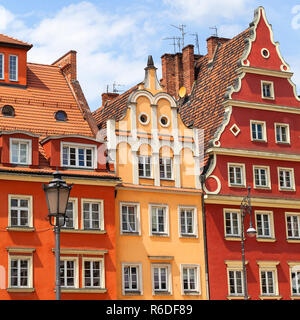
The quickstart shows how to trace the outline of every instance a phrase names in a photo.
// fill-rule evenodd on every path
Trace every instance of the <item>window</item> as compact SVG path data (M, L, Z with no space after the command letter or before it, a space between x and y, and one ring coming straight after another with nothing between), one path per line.
M163 179L167 179L171 180L173 175L172 164L172 159L170 158L160 158L160 178Z
M9 58L9 80L12 81L18 81L18 56L12 55L10 55Z
M94 146L72 145L67 145L63 144L62 147L62 162L63 166L71 167L84 168L95 168L96 159L96 147Z
M123 282L122 280L123 295L130 294L138 294L138 295L142 294L142 284L141 269L141 265L139 264L123 264L122 267L122 276Z
M26 196L8 195L9 207L9 227L32 227L33 223L32 208L32 196Z
M3 80L4 80L4 54L0 53L0 79Z
M197 224L196 217L197 219L196 213L196 209L194 208L183 207L179 207L179 220L180 236L184 237L193 236L197 236Z
M291 292L292 296L300 296L300 262L288 262L290 269L290 276Z
M278 290L277 269L277 265L280 263L277 261L256 261L259 266L260 280L261 294L260 298L264 298L265 296L270 297L278 296Z
M285 143L289 144L290 142L290 138L289 125L287 124L283 124L275 123L275 137L276 143Z
M121 213L120 211L121 219L121 224L120 222L121 230L121 234L139 234L140 232L140 225L139 221L140 217L139 208L139 204L127 203L120 203L120 207Z
M284 191L293 191L295 190L294 175L294 170L291 168L278 168L279 189L279 190Z
M150 120L149 116L145 113L141 113L139 116L139 120L141 124L146 125L148 124Z
M57 121L61 121L63 122L67 121L67 115L65 111L60 110L55 113L55 118Z
M105 286L104 281L104 260L100 258L101 259L89 258L83 258L83 273L84 277L83 282L83 287L88 288L103 288L103 290Z
M200 282L199 284L200 278L200 269L199 265L181 265L181 269L182 287L182 294L200 294Z
M75 198L69 198L69 201L67 206L66 215L66 220L64 226L61 228L68 229L78 229L78 212L77 214L78 200Z
M32 144L31 140L17 139L10 138L10 163L16 164L29 165L31 164L32 154L31 156L32 150L31 152L32 148L31 149Z
M250 121L251 127L251 141L257 141L266 142L267 140L266 127L266 123L262 121L252 121L252 120Z
M15 112L13 107L9 105L6 105L2 107L2 115L5 117L13 117L15 116Z
M159 122L162 127L168 127L170 125L170 121L168 117L169 116L164 115L159 118Z
M243 164L236 164L228 163L228 168L229 182L229 186L245 187L245 180L246 182L245 175L245 165Z
M228 296L231 297L243 297L244 293L244 284L242 268L242 261L226 260L225 263L227 266L227 271L228 291ZM248 263L246 260L246 264Z
M255 188L270 188L270 180L269 167L255 167L254 165L254 184Z
M32 256L28 257L29 256L21 256L9 255L9 287L12 288L32 288Z
M78 288L78 260L73 258L63 257L61 257L60 262L60 274L61 286L64 288Z
M265 99L274 99L274 87L273 82L263 81L261 81L262 93L262 98Z
M241 229L240 224L241 226L240 217L240 212L238 211L227 209L226 210L224 213L225 221L225 236L228 237L240 237L241 235Z
M257 211L256 213L255 211L256 221L257 238L267 238L269 239L274 238L274 231L273 214L272 212L262 211Z
M103 201L95 200L82 200L83 224L83 229L88 230L104 230L104 224L103 205Z
M148 178L152 177L151 162L151 158L147 156L139 156L139 177L142 178Z
M151 204L150 209L151 216L150 219L150 225L151 235L168 235L169 230L168 229L168 207L164 206L152 206Z
M171 294L171 268L170 264L153 264L152 267L152 281L153 293L154 295L159 294Z
M300 214L294 213L286 213L286 219L287 237L289 239L300 239Z

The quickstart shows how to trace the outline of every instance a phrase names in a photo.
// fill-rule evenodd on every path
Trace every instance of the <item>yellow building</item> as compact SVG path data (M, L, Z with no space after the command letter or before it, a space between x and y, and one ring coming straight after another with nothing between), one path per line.
M200 166L199 130L187 128L183 123L178 112L176 101L162 89L156 75L156 70L151 56L149 56L144 81L123 94L108 101L94 114L100 129L106 129L105 133L109 157L114 164L117 175L123 180L116 190L116 230L118 299L206 299L205 265L199 172ZM104 130L100 130L102 138Z

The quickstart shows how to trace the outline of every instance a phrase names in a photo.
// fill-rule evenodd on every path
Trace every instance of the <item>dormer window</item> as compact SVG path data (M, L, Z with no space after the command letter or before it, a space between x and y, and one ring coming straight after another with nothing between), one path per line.
M96 147L94 146L78 144L68 143L62 143L62 166L66 167L83 168L93 169L97 166L95 166L96 160L95 162L96 152Z
M0 80L4 80L4 54L0 53Z
M29 165L31 164L32 158L31 154L32 152L32 142L31 140L19 139L11 138L10 141L10 163L14 164Z
M8 117L13 117L15 116L15 112L13 107L9 105L4 105L6 106L3 106L1 111L3 116Z
M10 55L9 58L9 80L12 81L18 81L18 56L14 55Z

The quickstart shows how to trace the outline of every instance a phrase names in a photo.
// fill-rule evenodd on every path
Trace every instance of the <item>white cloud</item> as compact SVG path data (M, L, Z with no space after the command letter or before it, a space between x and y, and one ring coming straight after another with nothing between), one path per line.
M232 19L242 15L249 12L249 4L253 2L253 0L190 0L162 0L165 4L169 5L173 12L172 14L185 21L192 21L197 24L206 23L213 20L220 18Z
M8 26L14 19L15 18L13 14L5 8L4 7L0 5L0 31L1 31L5 30Z
M292 28L296 30L300 29L300 5L297 5L292 8L292 14L294 14L295 15L292 20L291 24Z

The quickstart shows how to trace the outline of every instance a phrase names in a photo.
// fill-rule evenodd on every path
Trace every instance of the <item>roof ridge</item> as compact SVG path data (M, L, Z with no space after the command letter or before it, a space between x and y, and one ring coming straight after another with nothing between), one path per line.
M28 64L33 65L38 65L50 67L59 68L58 66L52 65L50 63L50 65L43 63L29 62L27 62L27 66Z
M1 36L10 40L16 41L15 42L15 44L21 45L33 47L31 46L33 45L27 42L25 42L15 38L2 33L0 33L0 37L1 37ZM0 42L4 42L6 41L2 41L1 38L0 38Z

